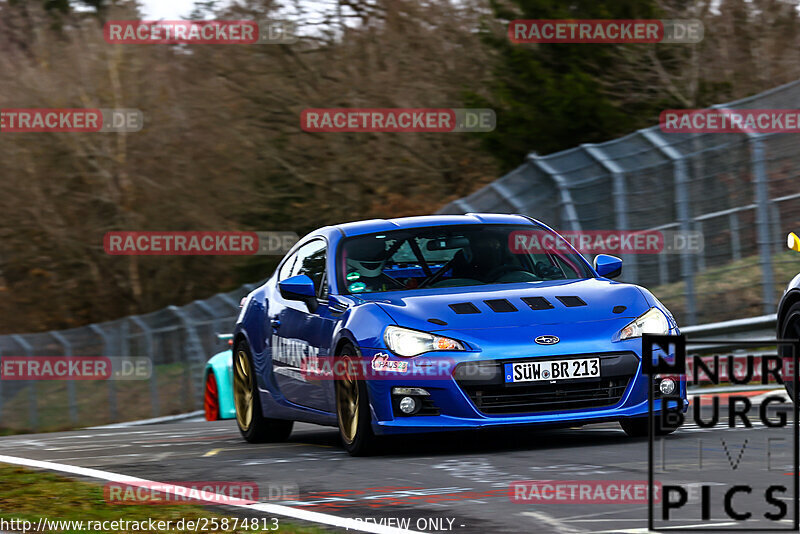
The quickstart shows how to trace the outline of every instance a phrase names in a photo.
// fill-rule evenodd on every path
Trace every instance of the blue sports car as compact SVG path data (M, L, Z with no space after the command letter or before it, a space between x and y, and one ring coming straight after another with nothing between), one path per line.
M246 296L233 333L233 392L237 424L248 442L287 440L295 420L338 427L345 447L351 455L369 454L378 435L530 425L569 426L617 420L629 436L647 435L648 381L641 368L642 333L677 334L679 330L670 312L645 288L610 280L621 274L622 260L601 254L590 265L570 244L545 224L518 214L466 214L361 221L322 228L302 238L282 260L272 278ZM656 376L653 393L657 411L663 396L687 396L684 377Z

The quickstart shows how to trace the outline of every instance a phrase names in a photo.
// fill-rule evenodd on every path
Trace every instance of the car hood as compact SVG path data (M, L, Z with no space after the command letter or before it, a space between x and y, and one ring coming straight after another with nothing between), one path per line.
M593 321L631 319L639 316L649 308L649 303L637 286L601 279L587 279L530 283L504 284L463 288L449 288L365 294L357 295L360 300L377 303L398 325L425 331L449 331L471 329L526 327L542 325L565 325ZM524 299L532 302L534 309Z

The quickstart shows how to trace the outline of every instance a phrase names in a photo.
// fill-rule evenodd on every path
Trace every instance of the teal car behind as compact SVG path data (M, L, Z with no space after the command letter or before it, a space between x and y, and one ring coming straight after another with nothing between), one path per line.
M212 356L206 364L204 374L204 406L205 418L210 421L235 418L235 408L233 398L232 359L232 352L230 347L232 340L232 334L218 334L217 338L229 345L226 349Z

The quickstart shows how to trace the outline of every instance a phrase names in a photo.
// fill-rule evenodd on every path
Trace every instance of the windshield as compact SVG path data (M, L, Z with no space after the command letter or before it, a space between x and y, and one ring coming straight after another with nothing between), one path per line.
M557 234L532 225L469 225L426 227L369 234L346 239L342 243L337 264L339 288L343 294L393 291L433 288L591 278L593 274L581 256L571 250ZM547 243L551 246L526 246L532 243ZM562 246L552 246L554 242Z

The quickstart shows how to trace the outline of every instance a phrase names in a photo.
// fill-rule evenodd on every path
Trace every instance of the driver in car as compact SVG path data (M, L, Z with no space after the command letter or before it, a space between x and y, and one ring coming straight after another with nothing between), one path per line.
M493 282L492 278L504 265L503 245L497 239L483 237L479 239L471 239L469 247L457 253L453 263L453 278L476 280L486 283Z
M365 241L356 249L352 252L352 256L346 259L347 270L346 275L346 281L349 291L353 293L380 291L385 291L390 288L387 284L391 281L382 271L387 261L384 241L376 239Z

